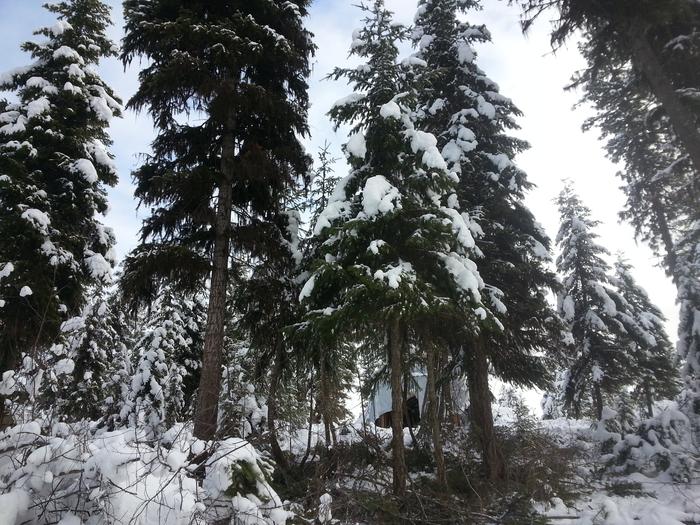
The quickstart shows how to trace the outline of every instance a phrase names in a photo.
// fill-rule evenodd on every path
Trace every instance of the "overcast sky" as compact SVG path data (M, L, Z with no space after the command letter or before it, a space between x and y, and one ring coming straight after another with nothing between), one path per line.
M647 246L635 244L632 228L619 222L617 214L625 202L615 175L617 168L607 160L595 132L583 133L580 128L588 113L583 109L572 110L578 94L564 92L563 88L574 71L583 65L574 45L552 54L548 39L548 23L544 19L525 38L520 32L518 10L499 0L483 0L483 11L469 15L469 22L487 24L494 42L478 47L478 65L500 85L502 94L511 98L525 114L519 121L522 128L517 134L531 143L531 149L515 160L537 186L528 197L528 203L551 237L555 236L558 225L558 213L552 201L561 189L562 178L572 179L582 197L602 224L599 230L602 244L612 251L622 250L635 266L637 277L669 319L669 331L675 336L677 317L674 287L657 265ZM315 0L307 25L315 35L319 49L315 58L310 97L312 102L310 117L312 136L307 145L312 154L325 139L329 140L337 151L346 138L344 129L334 133L325 115L334 101L348 94L349 89L343 82L335 83L321 80L336 66L346 64L352 30L360 25L360 15L354 0ZM135 246L140 224L129 173L139 162L139 154L147 151L153 135L152 123L147 116L126 113L123 119L115 121L111 128L116 158L120 172L120 184L110 192L111 211L105 222L114 228L118 241L117 252L122 256ZM27 63L28 57L19 50L19 43L32 37L32 31L41 25L52 23L52 17L40 7L45 0L0 0L0 72ZM115 59L102 64L101 70L104 78L125 101L135 91L138 61L126 73ZM386 0L399 21L410 24L415 12L416 0ZM115 26L110 35L117 41L121 38L121 1L109 0L114 9Z

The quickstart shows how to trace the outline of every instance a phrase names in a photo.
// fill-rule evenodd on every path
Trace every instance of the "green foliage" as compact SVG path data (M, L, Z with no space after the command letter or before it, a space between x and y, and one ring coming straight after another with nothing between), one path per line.
M558 345L559 326L547 300L547 292L557 287L555 275L548 269L550 241L524 202L525 193L532 187L525 173L514 164L513 158L528 147L528 143L507 134L518 127L514 119L522 114L509 99L499 93L499 88L478 66L475 45L490 41L488 29L464 21L460 15L479 9L478 2L451 0L421 0L413 40L418 50L417 57L425 61L426 67L418 71L418 127L434 134L450 170L457 172L456 196L463 211L469 213L474 224L479 272L485 283L484 299L498 319L503 329L488 331L486 350L496 374L506 380L528 385L544 386L550 378L542 358L534 355L543 349L554 350Z
M249 461L239 460L231 467L231 484L224 493L231 498L237 495L246 495L253 494L259 497L262 502L265 503L270 499L264 494L259 494L258 487L258 482L265 480L260 478L259 469L257 469Z
M45 6L59 18L55 26L39 29L36 34L42 36L42 42L27 42L21 48L32 56L33 63L12 72L0 86L0 90L13 91L18 102L0 101L0 199L3 204L0 214L0 262L3 266L0 293L4 305L0 317L0 371L13 368L21 352L34 351L56 339L61 324L67 317L79 314L90 286L110 281L110 268L114 263L114 234L100 223L98 216L107 212L106 187L117 183L116 169L108 148L111 142L107 130L110 118L120 116L120 102L95 71L100 59L115 55L115 47L104 34L110 23L109 8L100 0L71 0Z
M141 230L141 245L128 257L122 287L131 299L151 300L159 282L166 281L190 291L202 286L211 269L209 262L213 245L216 194L223 185L230 185L233 193L232 244L235 251L264 260L284 250L286 219L284 204L295 184L306 177L310 162L298 138L308 132L306 117L308 102L306 79L310 71L309 58L315 48L302 24L308 2L304 0L276 3L257 0L249 2L165 1L127 0L125 6L126 31L121 58L127 66L137 57L146 57L150 64L139 73L140 87L127 106L136 110L146 109L154 119L159 131L146 162L134 172L137 199L151 211ZM232 181L224 172L221 155L223 137L232 136L235 149Z

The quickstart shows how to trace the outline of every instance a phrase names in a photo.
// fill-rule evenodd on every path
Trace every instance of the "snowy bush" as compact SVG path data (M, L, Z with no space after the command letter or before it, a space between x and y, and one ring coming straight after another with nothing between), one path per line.
M612 453L603 457L612 472L621 473L639 472L649 477L654 477L663 472L668 473L676 482L689 482L695 463L692 452L694 450L689 421L686 415L673 403L654 417L643 421L634 433L627 433L613 446Z
M201 524L227 519L236 524L283 524L290 516L268 481L273 467L247 442L237 437L209 445L193 437L188 427L176 426L165 432L161 441L147 441L147 431L133 428L95 432L91 423L55 424L46 432L40 420L13 427L0 434L0 523L7 525L23 523L44 524L102 523L163 524Z

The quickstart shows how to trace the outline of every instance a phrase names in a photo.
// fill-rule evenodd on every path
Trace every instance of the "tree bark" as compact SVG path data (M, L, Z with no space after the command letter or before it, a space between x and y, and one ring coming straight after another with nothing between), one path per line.
M431 429L431 438L433 454L436 467L437 480L440 487L447 491L447 482L445 462L443 452L440 422L438 415L438 400L436 388L436 382L438 370L439 354L436 348L432 345L428 344L427 353L427 383L426 387L428 400L428 407L430 407L424 417L427 419L424 424ZM423 416L421 425L423 427Z
M402 337L403 333L400 320L394 318L390 323L388 334L389 355L391 376L390 382L392 398L392 415L391 419L392 429L393 488L394 496L403 497L406 491L407 468L405 458L405 450L403 438L403 416L404 412L403 391L402 349L403 345Z
M603 406L603 400L599 382L593 382L593 404L597 420L600 421L602 420Z
M667 273L671 276L677 287L678 281L676 274L677 272L677 256L674 241L668 223L664 207L656 195L652 199L652 209L656 218L656 223L663 242L666 253L665 259Z
M473 346L469 374L470 414L472 423L481 445L484 465L489 479L493 481L506 478L505 460L498 445L494 429L491 399L488 381L488 362L484 347L485 343L482 338L478 338Z
M278 343L270 378L270 386L268 396L268 405L267 424L272 455L278 466L284 471L288 471L288 462L279 444L277 436L276 427L278 404L278 391L283 369L283 355L284 349L282 345Z
M653 401L651 389L648 379L644 379L644 394L647 411L647 416L652 419L654 415L653 412Z
M304 466L309 457L311 449L312 436L314 416L314 379L312 371L310 386L309 416L308 425L307 444L305 453L301 460L299 464L301 468Z
M694 166L696 174L700 174L700 135L698 131L693 112L684 104L670 80L668 75L648 39L646 29L640 19L636 17L626 30L626 37L628 41L634 64L639 68L648 82L653 92L663 107L678 137L684 146Z
M226 316L226 303L229 272L232 202L232 186L235 156L235 141L233 133L233 117L229 116L227 129L222 138L221 167L222 181L219 188L215 226L215 241L212 265L211 283L200 380L195 414L194 435L201 440L212 440L217 430L218 414L218 405L221 387L223 351Z

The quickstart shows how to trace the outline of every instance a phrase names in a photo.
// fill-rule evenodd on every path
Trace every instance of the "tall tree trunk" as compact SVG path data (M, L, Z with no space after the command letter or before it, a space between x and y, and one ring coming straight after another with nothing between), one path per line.
M427 383L426 387L427 393L429 410L422 418L422 422L421 427L428 426L431 430L431 437L433 454L436 467L437 480L440 487L447 490L447 482L445 462L444 458L440 425L440 420L438 416L438 400L436 386L439 358L439 351L432 345L428 343L427 352Z
M310 391L308 429L306 451L299 464L300 468L304 466L309 457L311 449L313 427L314 413L314 382L313 371L311 377L310 387L309 391Z
M644 396L646 405L647 413L647 417L651 418L654 416L653 411L653 399L650 385L648 379L644 379Z
M233 132L233 117L229 116L227 132L223 135L222 144L221 163L222 181L219 187L216 218L214 227L215 239L209 300L200 380L194 422L194 435L201 440L212 440L217 430L218 414L218 405L221 387L223 351L226 316L226 303L229 272L232 202L232 185L235 156L235 142Z
M484 347L485 343L480 336L472 347L471 364L468 376L470 400L470 416L481 445L484 464L489 479L493 480L504 479L506 475L505 461L498 444L494 429L491 399L488 381L489 374L488 363Z
M404 412L403 393L403 386L402 353L403 343L402 338L403 334L400 319L392 319L390 323L388 333L388 343L391 377L390 381L392 400L392 412L391 416L392 434L393 478L393 492L395 496L403 497L406 491L407 469L405 458L405 450L403 438L403 416Z
M278 343L270 378L270 385L268 395L268 405L267 424L272 455L278 466L284 471L288 471L288 462L283 452L280 447L277 436L276 425L278 406L278 393L282 375L283 367L283 357L284 348L282 344Z
M640 69L658 100L663 107L678 137L683 144L694 166L696 174L700 174L700 136L695 120L694 114L681 99L671 82L669 77L647 37L647 28L637 16L628 27L626 33L633 59L633 63Z
M663 242L666 253L665 261L667 273L671 276L676 286L678 285L677 270L677 256L674 241L670 229L664 207L657 196L652 196L652 209L656 218L656 223Z
M600 421L602 420L603 408L603 400L599 382L593 382L593 404L597 420Z

